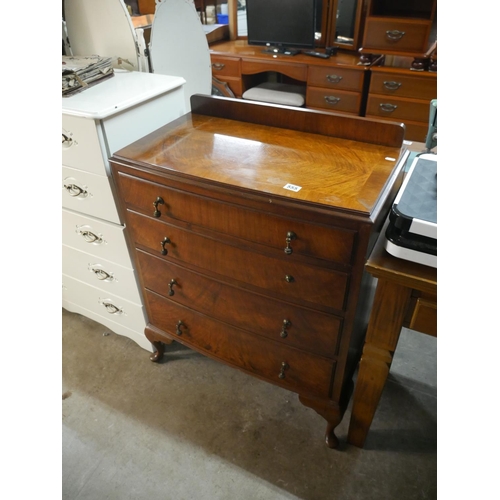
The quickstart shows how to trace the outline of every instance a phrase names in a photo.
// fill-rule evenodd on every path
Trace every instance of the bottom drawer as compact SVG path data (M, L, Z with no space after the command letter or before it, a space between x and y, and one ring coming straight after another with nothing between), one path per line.
M331 379L334 372L335 362L249 334L230 326L207 317L188 308L179 305L150 291L146 291L145 298L150 316L150 323L180 342L247 372L298 393L305 394L312 393L325 397L329 396Z
M360 110L361 98L361 94L358 92L354 92L313 87L307 86L306 102L306 106L310 108L320 108L331 111L340 112L344 112L358 114Z
M62 275L63 288L62 295L63 301L74 303L103 317L113 319L111 320L128 328L143 333L146 325L146 320L143 306L135 304L122 298L82 282L67 275Z

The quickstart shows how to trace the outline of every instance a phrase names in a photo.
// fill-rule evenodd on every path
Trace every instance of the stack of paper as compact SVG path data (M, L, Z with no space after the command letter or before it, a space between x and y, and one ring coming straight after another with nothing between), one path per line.
M114 75L111 57L101 57L102 56L62 56L62 96L67 97L79 92Z

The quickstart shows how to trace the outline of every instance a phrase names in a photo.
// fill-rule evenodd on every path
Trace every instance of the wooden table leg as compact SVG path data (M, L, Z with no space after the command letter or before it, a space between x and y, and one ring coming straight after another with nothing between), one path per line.
M379 278L358 373L353 400L353 404L347 440L352 445L363 447L386 381L400 334L411 293L411 289Z

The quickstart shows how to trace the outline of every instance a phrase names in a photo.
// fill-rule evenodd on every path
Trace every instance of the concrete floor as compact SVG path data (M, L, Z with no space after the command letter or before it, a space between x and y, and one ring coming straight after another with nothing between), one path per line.
M403 330L388 381L364 448L360 449L346 444L350 405L336 433L341 442L339 450L330 450L323 443L325 421L312 410L301 405L296 395L208 359L176 343L168 347L162 364L151 363L147 352L128 339L115 334L104 335L106 328L84 317L63 310L62 325L62 410L62 498L66 500L138 500L154 498L164 500L261 500L437 499L437 423L436 339L408 330Z

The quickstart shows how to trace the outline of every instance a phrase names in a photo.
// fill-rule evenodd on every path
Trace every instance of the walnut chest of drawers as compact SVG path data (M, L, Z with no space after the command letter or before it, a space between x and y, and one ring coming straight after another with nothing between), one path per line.
M352 374L358 362L369 311L371 286L363 266L400 185L403 160L407 154L402 148L403 126L311 110L290 108L217 97L192 96L192 112L115 153L110 162L145 301L149 321L145 333L157 350L150 358L156 362L164 356L164 344L174 340L233 367L298 394L301 402L315 410L327 420L326 443L333 448L338 442L333 430L340 422L352 389Z

